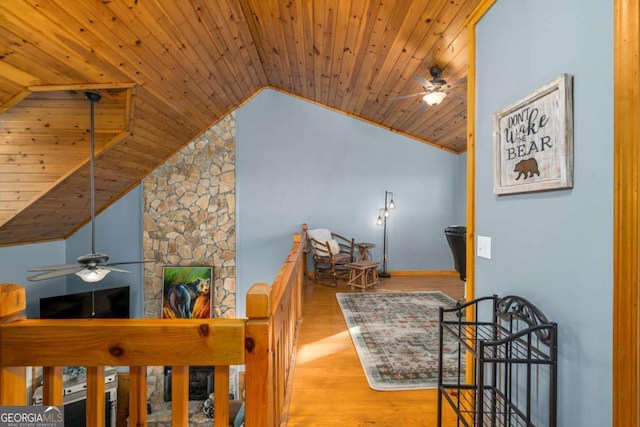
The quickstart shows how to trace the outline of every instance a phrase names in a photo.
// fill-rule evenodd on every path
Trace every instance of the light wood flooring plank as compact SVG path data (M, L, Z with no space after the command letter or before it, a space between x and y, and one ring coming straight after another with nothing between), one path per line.
M359 427L436 426L436 390L387 391L383 392L373 390L369 387L335 296L336 292L360 292L360 290L351 291L344 281L339 281L337 289L308 281L303 291L303 321L301 327L287 423L287 427L332 426ZM393 277L381 280L380 284L366 292L440 290L456 300L464 297L464 283L454 277ZM445 411L445 425L455 425L451 412Z

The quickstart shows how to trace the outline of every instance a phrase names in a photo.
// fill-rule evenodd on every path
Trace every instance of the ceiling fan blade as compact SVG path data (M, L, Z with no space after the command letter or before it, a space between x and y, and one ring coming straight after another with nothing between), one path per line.
M120 262L115 262L104 264L106 266L125 265L126 264L138 264L143 263L154 262L154 260L144 260L140 261L136 261Z
M412 78L414 79L413 80L419 83L424 86L430 84L430 82L424 77L420 76L416 76Z
M467 77L465 75L465 77L455 80L447 82L447 86L452 87L454 87L464 85L466 86L467 81Z
M447 94L447 96L451 96L457 98L465 100L467 99L467 97L466 93L459 92L453 91L448 91Z
M85 268L81 266L76 266L74 267L70 267L66 269L60 269L42 273L27 277L27 280L32 281L37 281L60 277L67 275L77 273Z
M426 90L430 90L435 89L435 87L427 78L419 76L415 76L414 78L413 76L413 80L421 84L425 89Z
M399 96L391 98L388 98L387 101L394 101L404 99L411 98L424 95L428 93L429 92L420 92L416 93L407 95Z
M63 265L54 265L44 266L34 267L27 270L27 271L32 272L43 271L47 271L62 270L77 267L82 267L78 264L65 264Z
M113 267L109 265L102 265L98 267L98 268L115 272L124 273L132 273L129 271Z

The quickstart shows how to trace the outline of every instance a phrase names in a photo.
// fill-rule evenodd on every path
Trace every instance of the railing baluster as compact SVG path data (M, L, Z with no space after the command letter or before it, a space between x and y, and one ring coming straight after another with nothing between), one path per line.
M179 427L188 426L189 422L189 402L188 398L189 392L189 366L172 366L171 371L171 391L172 427Z
M214 372L214 427L228 427L229 421L229 401L228 397L229 393L229 365L216 365Z
M129 427L141 427L147 425L147 366L131 366L129 374Z
M86 426L105 427L105 366L87 366L86 381L87 388L86 403Z
M43 367L43 405L56 406L63 405L63 367Z
M0 370L0 405L4 406L6 405L11 406L22 405L26 404L26 367L5 367Z

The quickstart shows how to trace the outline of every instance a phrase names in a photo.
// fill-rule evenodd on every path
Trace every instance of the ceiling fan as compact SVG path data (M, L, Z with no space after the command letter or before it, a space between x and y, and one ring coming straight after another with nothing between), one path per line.
M464 78L451 84L442 78L442 70L436 66L430 67L431 81L424 77L414 77L413 79L422 85L424 90L422 91L411 94L389 98L388 101L393 101L421 96L423 100L427 105L432 106L439 105L448 94L463 95L455 92L455 86L461 83L465 80Z
M63 276L73 274L77 275L86 282L97 282L101 280L110 272L130 273L129 271L114 267L116 265L143 263L148 261L141 261L108 263L109 255L95 252L95 153L94 104L101 99L101 95L94 92L85 92L84 97L90 101L91 108L90 125L90 173L91 199L91 228L92 232L91 243L91 253L78 257L76 264L55 265L35 267L28 270L30 272L41 272L26 278L31 281L39 281Z

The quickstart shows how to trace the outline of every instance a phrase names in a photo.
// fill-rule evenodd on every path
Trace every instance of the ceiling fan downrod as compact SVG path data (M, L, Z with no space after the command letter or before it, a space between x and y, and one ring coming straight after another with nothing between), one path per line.
M94 113L94 104L101 100L101 95L94 92L85 92L85 98L90 101L90 179L91 227L92 231L91 248L91 253L95 255L95 186L95 136Z
M86 99L90 101L90 188L91 222L91 253L77 257L77 264L69 264L34 267L27 271L36 271L40 273L26 278L31 281L36 281L50 279L72 274L78 275L83 281L91 283L96 282L101 280L111 271L123 273L131 273L129 271L114 267L115 265L144 263L150 261L139 261L112 263L108 263L109 257L107 254L96 253L95 248L95 137L95 103L101 99L101 95L94 92L85 92L84 95Z

